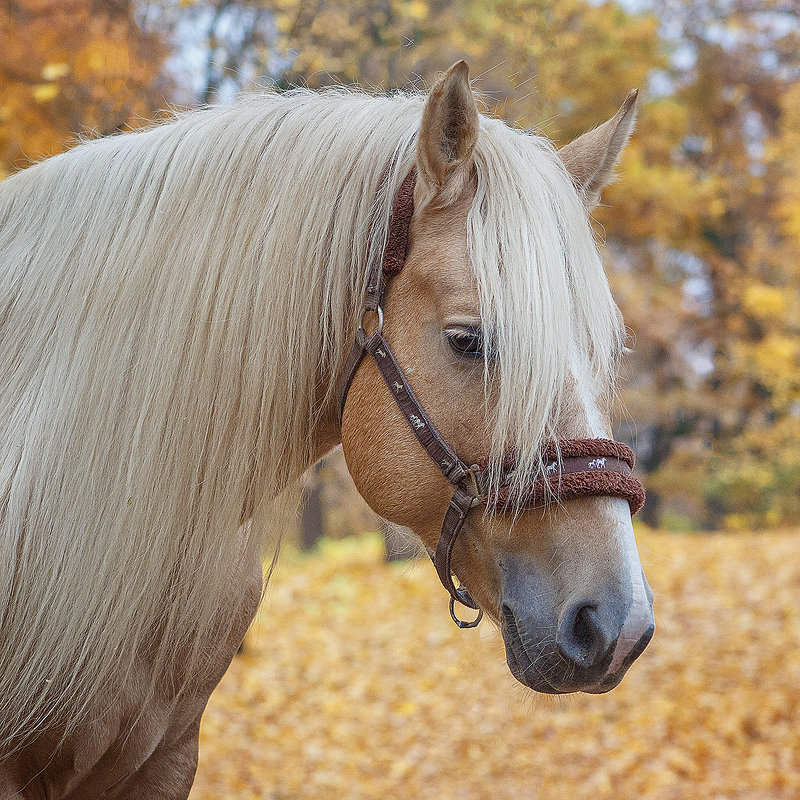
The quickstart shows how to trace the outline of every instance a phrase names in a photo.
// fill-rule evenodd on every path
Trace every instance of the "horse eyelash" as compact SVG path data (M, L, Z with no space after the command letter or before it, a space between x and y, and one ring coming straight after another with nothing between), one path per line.
M458 357L473 360L480 360L486 358L486 351L485 338L481 327L476 326L474 327L453 328L445 330L445 335L449 345L453 351ZM470 335L480 340L480 345L478 349L472 350L462 350L454 345L459 336L470 336Z

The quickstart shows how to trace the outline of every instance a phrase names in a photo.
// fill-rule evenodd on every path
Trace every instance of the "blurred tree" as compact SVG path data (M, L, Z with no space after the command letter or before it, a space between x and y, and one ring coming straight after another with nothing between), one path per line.
M643 377L627 398L642 441L652 449L646 466L655 472L648 484L662 494L681 499L702 525L748 527L800 520L800 394L797 261L798 231L791 223L799 175L791 154L796 144L797 94L800 77L800 7L795 3L700 0L675 0L658 5L660 15L674 42L673 60L665 82L668 95L645 109L644 123L625 161L626 184L608 194L614 215L629 190L637 191L641 147L649 147L648 117L658 106L671 105L680 124L672 138L672 176L685 175L689 180L682 186L666 181L642 185L640 208L647 208L666 187L671 192L658 207L662 223L643 230L648 215L628 221L642 245L628 241L625 250L633 265L623 306L637 333L638 352L633 366ZM654 164L652 148L646 163Z
M59 152L71 138L89 131L103 136L143 120L151 119L155 111L163 106L170 89L159 75L166 52L158 35L142 33L133 16L135 4L130 0L7 0L0 5L0 176L27 165L32 160Z
M797 272L800 268L800 8L794 0L653 0L651 6L577 0L354 0L344 3L321 0L9 0L0 7L0 171L61 148L65 139L85 129L112 132L163 105L162 93L187 104L224 101L257 81L279 88L359 83L369 89L418 88L458 58L469 58L475 87L487 111L522 127L538 128L561 144L608 117L633 85L643 89L639 125L620 168L625 180L611 187L593 216L610 257L612 287L636 339L621 394L650 492L645 518L656 524L665 506L690 518L694 524L739 526L800 520L800 303ZM338 507L330 510L329 525L346 530Z
M147 25L168 32L175 44L189 40L200 55L175 66L188 83L193 72L195 102L210 102L259 80L279 87L354 84L387 90L420 85L461 57L470 59L475 89L483 95L488 111L520 124L537 126L560 115L566 123L564 133L568 138L597 123L598 108L614 107L633 85L641 85L651 69L666 64L659 51L657 18L630 13L615 3L593 5L581 0L564 0L557 5L541 0L496 0L490 3L474 0L354 0L347 3L315 0L139 0ZM534 91L534 79L543 91Z
M301 517L301 525L300 546L302 550L311 551L325 534L325 516L322 498L323 486L320 474L323 468L323 460L320 460L314 467L306 472L302 478Z

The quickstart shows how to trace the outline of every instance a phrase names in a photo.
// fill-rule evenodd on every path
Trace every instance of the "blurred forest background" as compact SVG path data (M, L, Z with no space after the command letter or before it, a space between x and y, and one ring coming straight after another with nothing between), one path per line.
M620 168L622 180L608 189L595 216L613 289L635 341L622 383L617 436L635 446L649 492L644 521L676 530L781 526L800 522L800 62L800 4L794 0L682 0L611 2L517 0L162 0L4 0L0 5L0 178L71 145L78 135L105 135L147 124L164 108L233 101L240 90L354 83L375 92L425 87L455 59L466 57L486 112L544 133L561 145L610 116L633 86L641 89L639 124ZM323 529L334 538L373 525L344 475L340 456L334 455L308 475L303 529L309 545Z

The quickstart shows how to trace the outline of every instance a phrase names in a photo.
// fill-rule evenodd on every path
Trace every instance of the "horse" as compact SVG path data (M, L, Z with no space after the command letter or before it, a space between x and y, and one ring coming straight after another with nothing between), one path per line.
M357 489L379 516L412 529L431 553L452 601L486 614L503 632L510 671L523 685L542 693L603 692L615 687L653 634L652 596L639 559L630 516L638 504L628 449L610 440L610 407L625 334L591 229L590 216L635 124L635 91L610 120L558 150L548 139L479 113L465 62L458 62L425 93L369 94L347 89L251 94L231 105L179 113L146 129L87 142L11 176L0 184L0 790L2 798L139 798L171 800L187 797L196 771L199 725L207 700L231 661L260 602L268 524L309 466L340 443ZM378 364L391 347L393 368Z

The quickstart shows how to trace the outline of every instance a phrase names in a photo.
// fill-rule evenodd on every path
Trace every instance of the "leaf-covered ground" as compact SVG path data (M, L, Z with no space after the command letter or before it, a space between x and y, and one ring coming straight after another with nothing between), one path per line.
M547 698L525 691L507 672L500 635L485 622L475 631L459 631L449 619L446 596L429 564L390 566L383 563L379 539L367 538L330 544L319 554L306 559L288 557L278 569L259 618L248 636L245 655L238 657L211 700L202 729L200 767L191 800L293 800L297 798L377 798L600 800L733 798L759 800L800 797L800 538L794 535L689 536L646 533L639 536L643 561L656 595L657 632L653 642L616 690L606 695Z

